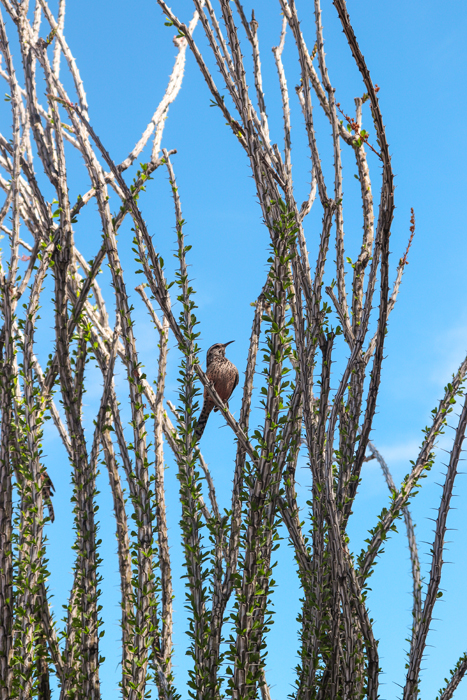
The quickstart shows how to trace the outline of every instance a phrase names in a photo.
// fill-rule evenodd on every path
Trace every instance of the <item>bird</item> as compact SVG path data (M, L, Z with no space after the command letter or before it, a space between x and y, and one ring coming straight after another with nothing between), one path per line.
M225 357L225 351L226 347L236 341L229 341L227 344L217 343L213 345L208 349L206 359L206 376L211 381L220 397L224 402L228 401L239 381L239 374L237 369L233 363ZM194 433L197 443L203 434L207 421L212 410L218 410L205 387L203 405Z

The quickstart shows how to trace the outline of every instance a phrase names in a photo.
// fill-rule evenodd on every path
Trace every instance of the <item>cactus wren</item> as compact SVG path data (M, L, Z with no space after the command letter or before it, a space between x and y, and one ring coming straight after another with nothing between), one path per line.
M239 381L239 374L237 368L225 356L225 347L235 341L230 341L229 343L223 344L218 343L210 347L207 352L206 365L206 375L213 384L216 391L224 402L228 401ZM206 388L205 390L203 407L198 420L195 430L195 436L197 443L203 434L208 418L213 408L216 412L218 409L215 405Z

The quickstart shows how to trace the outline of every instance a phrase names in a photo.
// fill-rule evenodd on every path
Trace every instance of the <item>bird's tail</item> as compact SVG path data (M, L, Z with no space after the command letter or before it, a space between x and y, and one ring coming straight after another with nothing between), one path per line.
M45 503L48 509L49 517L52 523L54 522L55 516L54 509L52 501L53 491L55 490L53 483L50 478L45 471L42 475L43 486L42 487L42 495Z
M200 440L204 432L205 427L210 414L214 406L213 402L209 400L205 400L194 432L195 437L197 442Z

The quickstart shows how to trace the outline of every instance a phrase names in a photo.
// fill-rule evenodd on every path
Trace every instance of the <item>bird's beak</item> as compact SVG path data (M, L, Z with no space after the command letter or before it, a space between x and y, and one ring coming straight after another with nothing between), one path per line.
M224 344L224 348L231 344L231 343L235 342L234 340L232 341L227 342L229 343Z

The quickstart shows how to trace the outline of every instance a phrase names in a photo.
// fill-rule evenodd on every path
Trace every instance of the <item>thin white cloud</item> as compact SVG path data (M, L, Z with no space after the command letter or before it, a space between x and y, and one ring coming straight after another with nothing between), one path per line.
M446 331L434 338L434 347L438 356L436 363L431 369L430 374L430 380L438 384L444 385L451 379L452 375L458 368L465 357L467 352L467 318L460 323L448 331Z
M392 444L376 443L375 441L375 446L387 463L389 468L391 469L391 464L405 462L408 464L411 459L414 460L418 454L421 442L421 439L418 440L414 439L406 442L397 442ZM376 460L372 460L368 465L374 465L379 467Z

